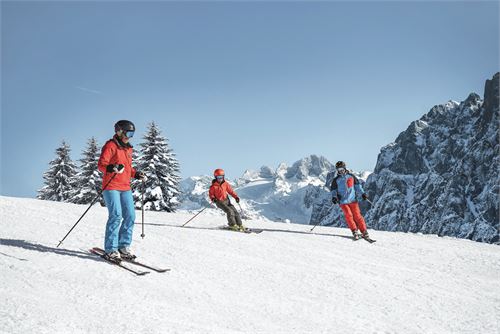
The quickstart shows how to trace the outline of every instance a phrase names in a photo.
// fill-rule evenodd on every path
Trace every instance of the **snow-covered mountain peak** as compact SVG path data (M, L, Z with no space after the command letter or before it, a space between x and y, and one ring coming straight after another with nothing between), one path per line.
M275 173L277 177L282 178L282 179L286 178L286 176L288 169L288 165L285 163L280 163L277 168Z
M237 180L241 183L241 181L246 182L252 181L260 179L271 179L275 177L276 175L276 171L274 171L271 167L267 166L262 166L259 171L249 169L245 171L241 177Z
M259 173L259 177L267 179L273 178L276 176L276 172L271 169L271 167L267 166L262 166Z
M289 167L285 176L288 180L294 178L298 180L307 180L308 177L316 177L324 180L329 171L334 170L334 165L330 162L324 157L315 155L311 155L296 162L290 167Z

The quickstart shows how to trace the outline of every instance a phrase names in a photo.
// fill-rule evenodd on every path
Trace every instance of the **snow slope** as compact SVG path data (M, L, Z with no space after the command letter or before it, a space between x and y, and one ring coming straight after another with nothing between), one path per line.
M262 234L246 234L217 230L225 221L223 216L203 213L186 228L178 227L193 215L188 212L175 213L146 212L146 238L140 240L140 225L136 226L134 247L139 256L155 264L171 267L171 272L137 277L86 253L89 247L100 245L107 215L105 209L95 205L59 249L54 247L87 207L81 205L4 197L0 197L0 333L322 333L500 333L500 248L494 245L453 238L394 232L371 232L378 242L352 241L346 229L319 227L311 235L309 226L248 220L247 225L266 229Z

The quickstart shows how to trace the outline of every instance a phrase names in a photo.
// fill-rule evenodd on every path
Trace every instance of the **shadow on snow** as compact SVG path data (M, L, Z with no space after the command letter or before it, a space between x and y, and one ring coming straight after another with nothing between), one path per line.
M4 239L0 238L0 246L16 247L28 250L33 251L44 253L53 253L59 255L69 256L76 257L83 259L88 259L96 261L100 261L101 259L91 254L81 251L70 250L68 249L51 247L39 244L29 242L24 240L12 239ZM17 258L4 253L0 253L5 256ZM16 258L25 261L27 260L25 259Z
M337 237L352 240L352 236L342 235L338 234L324 233L319 233L304 231L298 231L278 229L260 228L257 227L256 230L261 230L264 232L292 233L295 234L316 235L323 236ZM183 227L179 225L170 224L150 223L146 223L143 225L158 226L162 226L182 228L192 229L209 230L215 230L226 231L220 227L208 227L186 226ZM140 224L139 222L135 224Z

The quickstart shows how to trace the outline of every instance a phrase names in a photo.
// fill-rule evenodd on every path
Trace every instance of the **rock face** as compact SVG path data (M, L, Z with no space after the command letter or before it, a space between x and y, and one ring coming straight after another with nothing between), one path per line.
M375 204L368 212L366 217L371 228L382 230L429 233L444 236L451 236L492 243L499 242L499 192L500 178L499 133L499 73L486 82L484 100L472 92L465 101L459 103L451 101L443 105L437 105L419 120L412 122L408 128L397 137L396 141L381 149L375 169L366 182L365 189Z

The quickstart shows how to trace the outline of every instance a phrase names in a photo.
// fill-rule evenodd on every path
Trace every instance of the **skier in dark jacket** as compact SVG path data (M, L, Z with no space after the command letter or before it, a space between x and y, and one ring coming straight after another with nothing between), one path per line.
M231 202L228 195L231 195L238 204L240 200L238 196L234 191L228 182L225 181L225 175L224 170L220 169L216 169L214 172L214 179L211 186L209 190L209 197L212 202L216 204L216 206L224 211L227 215L228 224L230 229L237 231L245 231L239 212Z
M336 164L337 175L333 180L331 184L332 203L339 204L344 214L347 223L355 239L364 238L369 238L365 221L360 211L357 199L360 194L363 200L367 200L368 198L361 185L357 177L351 173L346 168L346 164L342 161L338 161Z

